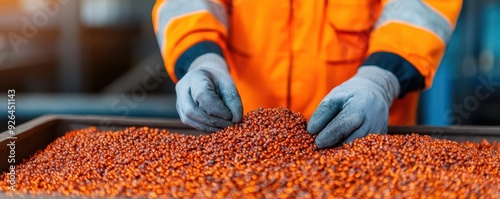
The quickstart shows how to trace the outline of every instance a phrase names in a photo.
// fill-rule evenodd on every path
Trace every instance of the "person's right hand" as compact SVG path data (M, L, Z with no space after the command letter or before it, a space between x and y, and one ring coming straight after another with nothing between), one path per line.
M195 128L207 132L214 132L233 124L241 122L243 114L243 110L240 97L232 79L228 71L227 65L224 59L219 55L212 53L207 53L197 58L191 65L187 73L176 85L177 100L176 107L182 122Z

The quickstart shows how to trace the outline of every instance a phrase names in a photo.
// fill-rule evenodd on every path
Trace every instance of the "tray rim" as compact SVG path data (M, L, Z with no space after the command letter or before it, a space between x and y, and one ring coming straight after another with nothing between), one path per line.
M87 123L91 126L96 126L95 123L97 121L110 121L116 124L121 124L126 127L126 123L143 123L145 124L140 126L149 126L146 124L161 124L161 126L168 126L177 128L188 129L193 129L188 126L181 123L180 120L174 119L152 118L129 117L115 116L93 115L82 115L60 114L46 114L48 115L43 115L16 126L16 130L14 136L21 134L25 132L36 128L40 126L45 125L52 122L59 122L63 121L72 122L83 124ZM4 130L0 135L0 140L7 137L13 137L9 134L9 130ZM140 125L128 125L131 126L138 126Z

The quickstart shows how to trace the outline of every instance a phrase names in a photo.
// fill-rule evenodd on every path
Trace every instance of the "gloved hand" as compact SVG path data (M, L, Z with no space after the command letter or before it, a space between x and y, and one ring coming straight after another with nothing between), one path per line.
M335 88L325 97L311 117L307 127L308 132L312 134L319 134L315 140L318 148L323 148L335 146L339 144L352 142L354 139L363 137L370 133L377 133L386 134L388 126L388 112L393 99L399 95L400 87L397 77L389 71L376 66L363 66L358 69L357 75Z
M186 74L176 85L177 100L176 107L182 122L195 128L207 132L214 132L233 124L241 121L243 113L241 100L233 81L228 71L226 62L221 56L214 53L207 53L197 58L190 66Z

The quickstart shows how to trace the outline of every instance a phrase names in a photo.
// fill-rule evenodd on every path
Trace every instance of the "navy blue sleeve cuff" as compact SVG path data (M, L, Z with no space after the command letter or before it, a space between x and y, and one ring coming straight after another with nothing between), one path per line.
M396 54L387 52L377 52L370 55L365 61L362 66L367 65L374 65L390 71L397 77L400 84L401 91L400 92L399 98L402 98L409 92L423 89L425 85L425 79L415 67L410 63L406 60L400 56Z
M178 59L176 62L174 71L177 78L180 79L187 73L190 66L195 59L204 54L209 53L215 53L223 57L224 57L222 50L219 45L214 42L210 41L202 41L192 46L184 52L182 54Z

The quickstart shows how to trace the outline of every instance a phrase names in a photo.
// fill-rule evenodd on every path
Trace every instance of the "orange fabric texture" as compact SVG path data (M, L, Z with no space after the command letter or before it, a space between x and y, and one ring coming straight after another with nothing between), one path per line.
M332 0L316 1L294 0L285 1L251 0L213 1L222 5L227 10L228 24L227 28L209 12L198 12L182 15L172 20L163 31L158 28L158 13L164 3L169 1L158 0L153 11L153 21L157 35L163 35L166 41L161 47L166 68L173 80L177 81L174 71L176 59L187 49L198 42L206 40L215 42L220 45L229 64L230 70L242 99L244 110L249 111L259 108L286 107L310 117L320 102L332 89L353 76L366 57L375 52L389 52L399 55L415 66L425 79L425 86L430 86L445 49L445 42L430 30L402 22L393 22L377 27L375 25L388 1L372 0ZM416 123L416 115L419 93L411 92L401 99L395 99L391 108L389 120L390 125L412 125ZM427 0L426 4L447 19L451 28L455 25L462 2L458 0L448 0L445 6L440 0Z

